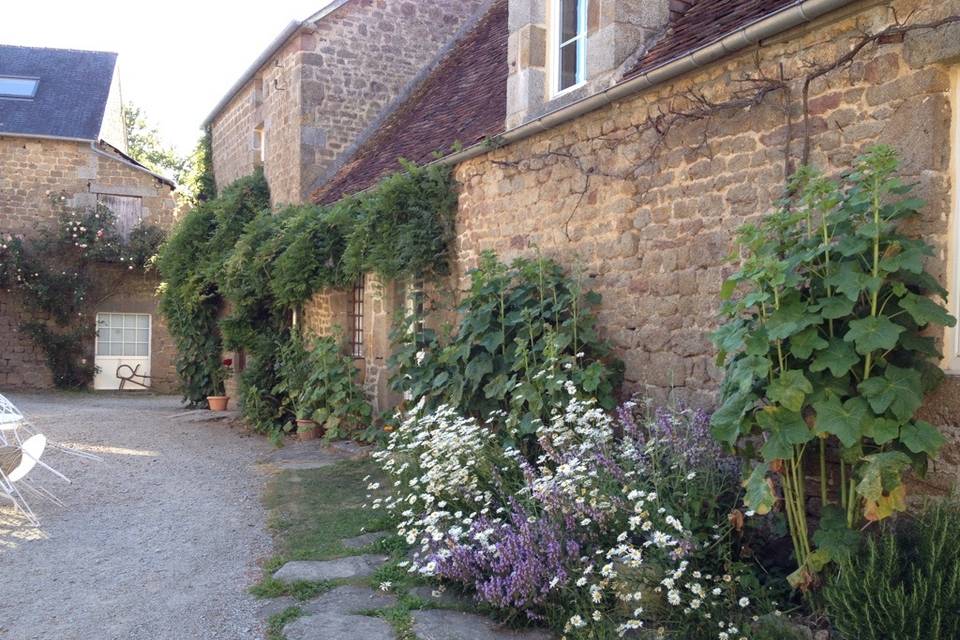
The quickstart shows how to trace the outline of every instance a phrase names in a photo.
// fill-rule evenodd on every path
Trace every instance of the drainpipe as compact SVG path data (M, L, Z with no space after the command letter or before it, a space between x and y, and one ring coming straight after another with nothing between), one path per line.
M601 92L576 101L508 131L497 138L497 142L503 145L511 144L550 129L598 109L615 101L666 82L688 72L702 67L730 54L744 49L763 40L819 18L829 12L851 4L854 0L802 0L790 7L752 23L720 39L682 56L673 59L644 73L632 77ZM431 163L455 165L491 151L489 145L482 142Z

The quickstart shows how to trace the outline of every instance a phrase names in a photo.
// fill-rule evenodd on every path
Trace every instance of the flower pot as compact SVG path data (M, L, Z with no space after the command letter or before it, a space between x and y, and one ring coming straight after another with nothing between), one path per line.
M229 396L210 396L207 398L210 411L226 411L229 399Z
M315 440L318 436L318 425L315 421L308 419L296 419L297 429L297 436L300 441L306 441Z

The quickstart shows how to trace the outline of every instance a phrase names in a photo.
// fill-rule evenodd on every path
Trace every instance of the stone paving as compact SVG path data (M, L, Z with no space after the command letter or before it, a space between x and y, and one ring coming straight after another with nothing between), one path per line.
M285 640L395 640L397 636L391 625L375 613L395 606L399 600L396 595L353 584L342 584L306 602L299 603L289 596L266 601L260 611L265 618L295 606L300 608L301 616L283 626ZM412 612L415 640L553 640L554 636L544 631L516 631L504 628L492 619L466 611L474 605L470 598L450 590L438 591L428 585L412 588L410 594L426 602L429 608ZM376 554L360 554L337 559L320 561L292 561L285 564L272 575L275 579L288 583L300 581L353 581L364 583L389 558ZM312 469L329 465L344 459L356 458L366 455L366 449L352 444L328 448L315 441L285 447L260 460L261 464L274 465L280 469ZM341 541L344 547L358 552L367 549L387 536L385 532L371 532Z

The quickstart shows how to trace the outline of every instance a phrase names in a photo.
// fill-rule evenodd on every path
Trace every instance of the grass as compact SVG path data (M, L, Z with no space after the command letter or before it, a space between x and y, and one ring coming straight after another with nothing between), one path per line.
M282 612L272 615L268 621L267 640L285 640L283 633L283 627L290 622L298 618L302 615L302 611L299 607L293 606L286 609Z
M273 478L263 500L271 513L270 527L274 535L276 555L264 564L264 578L249 590L260 599L290 596L304 602L337 585L352 581L282 583L272 578L272 574L286 562L294 560L324 560L365 553L380 553L391 558L369 578L351 582L377 589L382 582L391 582L391 592L398 596L397 604L393 607L365 612L382 618L392 626L399 640L416 640L412 628L412 611L433 605L408 593L411 588L424 582L399 564L406 558L407 546L398 536L389 537L365 549L346 549L341 541L365 532L383 530L389 525L385 516L364 506L368 500L366 487L370 481L384 480L375 463L369 460L352 460L317 469L284 471ZM303 614L299 607L291 607L269 619L268 640L283 640L282 627Z
M273 569L290 560L322 560L356 554L355 550L345 549L341 541L368 531L383 529L387 523L378 512L363 508L367 496L365 476L377 476L379 471L374 462L367 460L356 461L352 460L317 469L284 471L275 478L267 492L264 504L274 513L270 526L275 535L277 555L265 568Z

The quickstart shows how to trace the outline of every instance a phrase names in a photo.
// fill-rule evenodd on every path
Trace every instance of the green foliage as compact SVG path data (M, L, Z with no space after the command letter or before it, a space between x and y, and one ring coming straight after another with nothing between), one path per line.
M608 345L598 337L595 327L596 319L590 309L599 303L599 295L583 292L579 280L568 277L557 263L546 259L516 259L510 266L500 263L492 252L483 254L479 267L471 272L471 288L459 307L459 325L454 333L442 341L432 329L423 328L420 317L406 318L393 335L397 348L391 362L396 371L392 381L394 389L425 400L431 406L447 404L470 416L485 417L501 411L514 415L521 438L534 433L539 421L549 417L550 400L560 389L550 389L550 381L534 378L548 361L563 367L576 386L597 399L602 407L612 411L616 402L615 394L622 379L622 363L611 357Z
M840 570L829 582L823 592L829 618L842 637L852 640L943 640L960 638L960 547L956 543L956 533L960 528L960 503L950 501L929 505L919 513L916 521L894 530L890 527L867 539L863 551L842 562Z
M216 197L216 186L213 168L211 134L208 128L198 141L191 154L186 160L185 165L178 177L178 186L184 191L188 204L194 206Z
M207 396L222 394L225 375L221 359L223 349L218 320L223 301L219 286L227 259L237 244L246 224L269 207L269 191L261 171L227 187L221 197L200 204L181 220L160 252L157 264L164 281L160 291L160 309L177 344L176 368L185 400L192 405L201 405Z
M32 319L21 323L20 330L31 337L44 353L56 387L64 388L83 388L89 384L95 372L90 351L96 331L87 300L103 299L111 294L106 285L111 279L92 273L93 265L108 263L142 271L150 263L163 238L161 230L142 221L132 230L129 239L123 239L117 229L115 214L105 207L75 208L67 206L66 194L51 195L50 204L57 216L56 227L41 230L30 240L8 236L0 240L0 287L20 293L27 308L35 314Z
M157 128L151 123L143 110L130 102L123 104L123 118L127 141L127 152L130 157L154 172L179 181L187 165L187 159L182 157L171 147L164 144Z
M921 201L899 198L911 189L896 178L897 160L891 147L871 148L839 183L806 168L798 172L790 186L791 196L760 224L743 226L738 233L742 258L740 269L724 284L722 313L729 321L712 336L725 370L721 406L712 419L714 436L749 453L758 440L763 443L748 486L747 505L762 513L774 507L774 484L765 480L770 468L778 471L800 571L793 576L795 586L810 585L812 573L832 554L812 552L804 504L803 465L809 454L819 449L822 504L840 504L848 528L856 528L862 520L876 521L906 507L901 474L909 465L922 472L944 442L935 427L914 418L924 396L941 378L933 360L939 355L925 332L929 328L956 323L930 295L946 296L946 292L923 268L923 258L934 253L929 244L902 234L900 223L916 215ZM827 447L839 448L842 460L838 495L828 495ZM833 536L833 540L850 540L850 536Z
M356 397L352 362L335 359L328 343L317 343L320 351L310 370L311 381L344 402L341 407L327 404L318 397L300 398L305 381L282 376L282 362L291 357L290 313L322 289L345 287L370 271L386 278L445 273L454 199L449 168L406 166L406 172L388 178L375 189L328 206L303 205L270 211L268 186L261 172L228 186L218 197L202 202L181 221L158 263L166 282L161 307L178 342L178 368L187 401L197 404L222 389L220 354L224 348L245 351L248 365L238 379L243 413L255 430L276 435L291 428L297 402L314 407L304 412L327 424L330 434L342 434L342 426L369 417L369 407ZM330 376L343 377L338 384Z
M314 420L325 433L328 439L341 438L360 428L370 419L372 410L359 386L354 382L358 371L351 358L341 352L338 341L332 337L315 338L309 343L305 365L306 375L302 382L300 390L294 401L297 418Z

